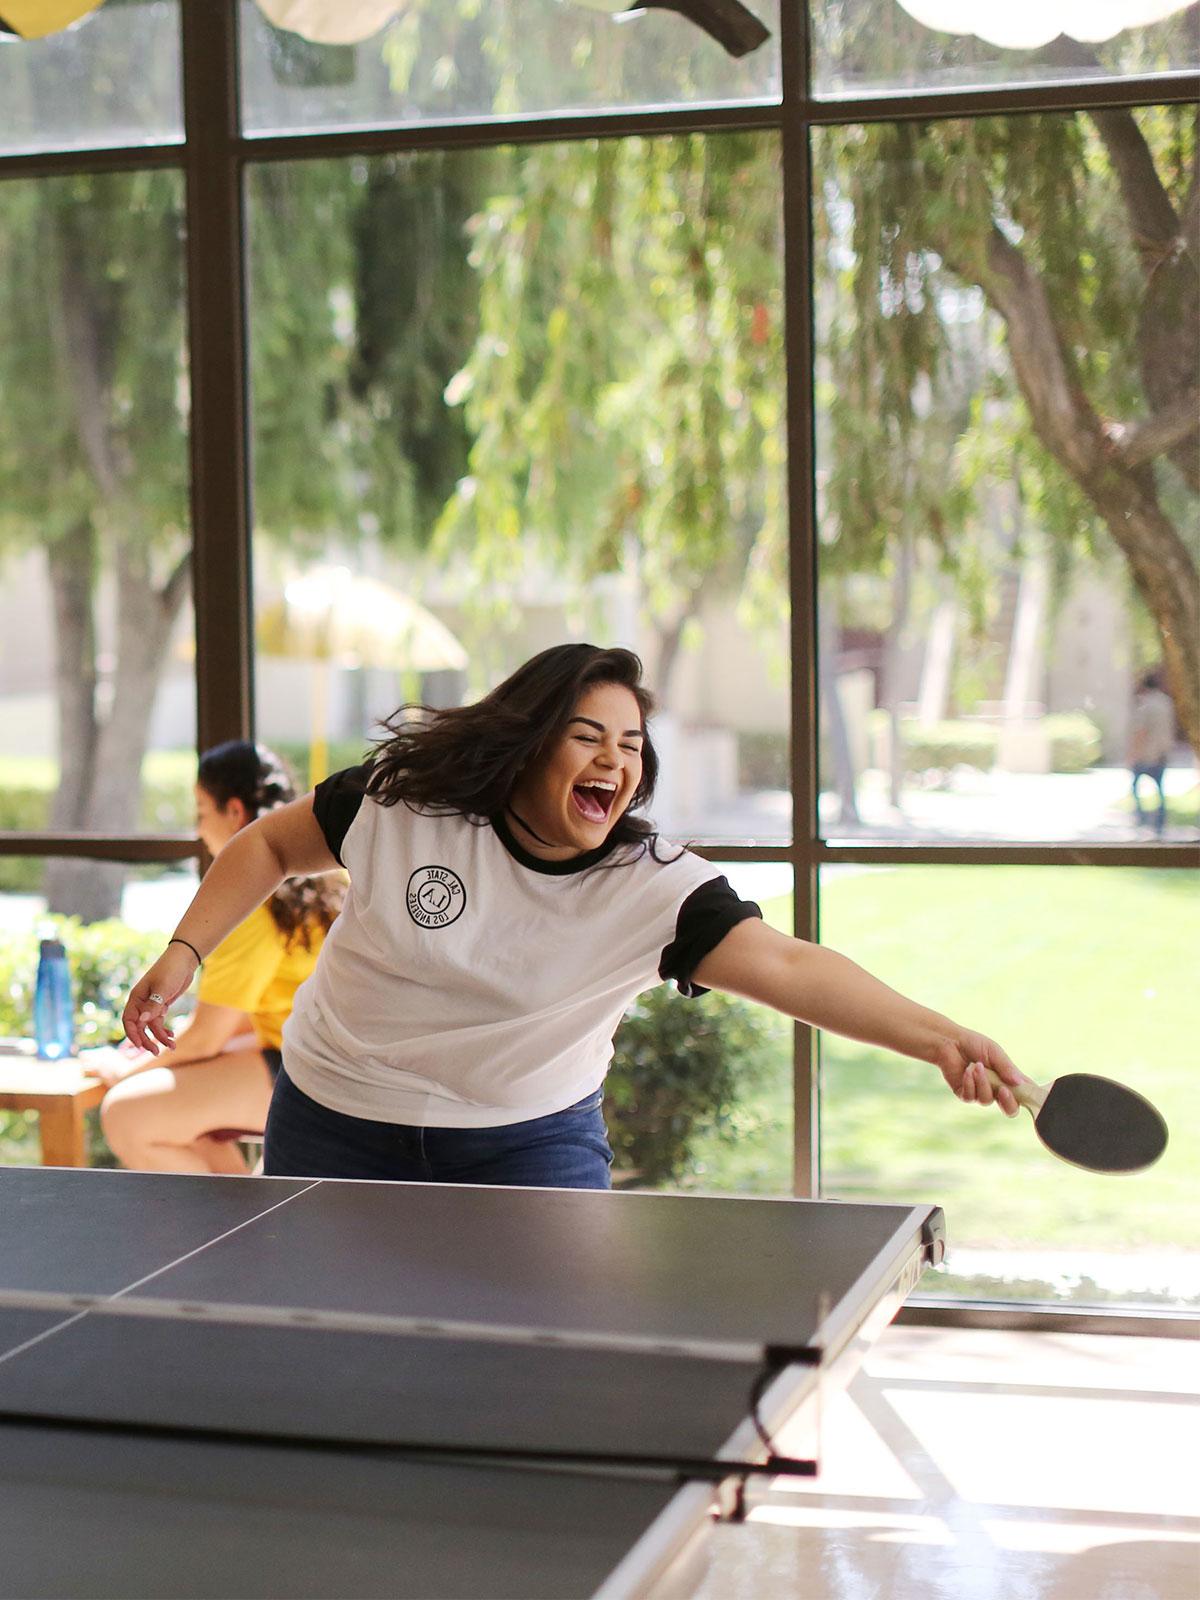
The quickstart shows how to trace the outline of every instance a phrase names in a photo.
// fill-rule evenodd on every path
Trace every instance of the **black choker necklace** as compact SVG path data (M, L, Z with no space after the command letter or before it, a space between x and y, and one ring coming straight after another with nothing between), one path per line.
M530 836L547 848L555 849L563 847L557 846L546 840L532 829L511 806L507 804L506 809L513 818Z

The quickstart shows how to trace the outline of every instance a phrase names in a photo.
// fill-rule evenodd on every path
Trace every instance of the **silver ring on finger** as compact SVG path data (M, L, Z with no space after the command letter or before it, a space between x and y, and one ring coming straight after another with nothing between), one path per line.
M164 998L162 995L155 993L150 993L147 998L150 1002L158 1004L164 1004Z

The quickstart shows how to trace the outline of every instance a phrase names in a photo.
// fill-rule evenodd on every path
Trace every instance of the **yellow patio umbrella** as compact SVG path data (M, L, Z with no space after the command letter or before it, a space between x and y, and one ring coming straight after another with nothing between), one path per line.
M98 8L103 0L4 0L0 12L0 30L27 39L39 39L66 29L88 13Z
M345 566L318 566L287 582L279 599L256 610L256 647L265 654L315 662L312 679L310 783L319 782L328 772L328 691L330 670L335 666L377 668L421 673L465 669L468 659L466 650L447 627L411 597L377 579L355 573Z

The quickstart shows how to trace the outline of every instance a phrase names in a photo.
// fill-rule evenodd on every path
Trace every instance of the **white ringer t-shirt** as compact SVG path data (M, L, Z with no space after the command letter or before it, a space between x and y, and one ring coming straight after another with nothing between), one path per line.
M600 1087L611 1059L613 1034L632 999L670 978L688 998L706 992L691 982L693 970L736 923L761 913L757 905L741 900L707 861L658 839L654 847L607 844L569 862L545 862L522 849L502 820L431 815L402 803L386 808L364 793L366 766L335 774L315 789L314 812L332 852L351 874L350 892L324 943L315 971L300 989L282 1037L286 1072L302 1091L331 1110L373 1120L416 1126L487 1127L537 1118L570 1106Z

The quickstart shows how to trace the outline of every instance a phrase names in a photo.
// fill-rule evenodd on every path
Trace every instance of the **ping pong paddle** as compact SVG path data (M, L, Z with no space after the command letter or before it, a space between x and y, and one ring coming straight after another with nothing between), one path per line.
M1031 1112L1038 1137L1055 1156L1083 1168L1104 1173L1135 1172L1152 1165L1162 1154L1169 1138L1166 1123L1157 1109L1139 1093L1113 1080L1086 1073L1066 1074L1045 1087L1029 1081L1009 1086L1017 1102ZM1003 1081L988 1068L993 1089Z

